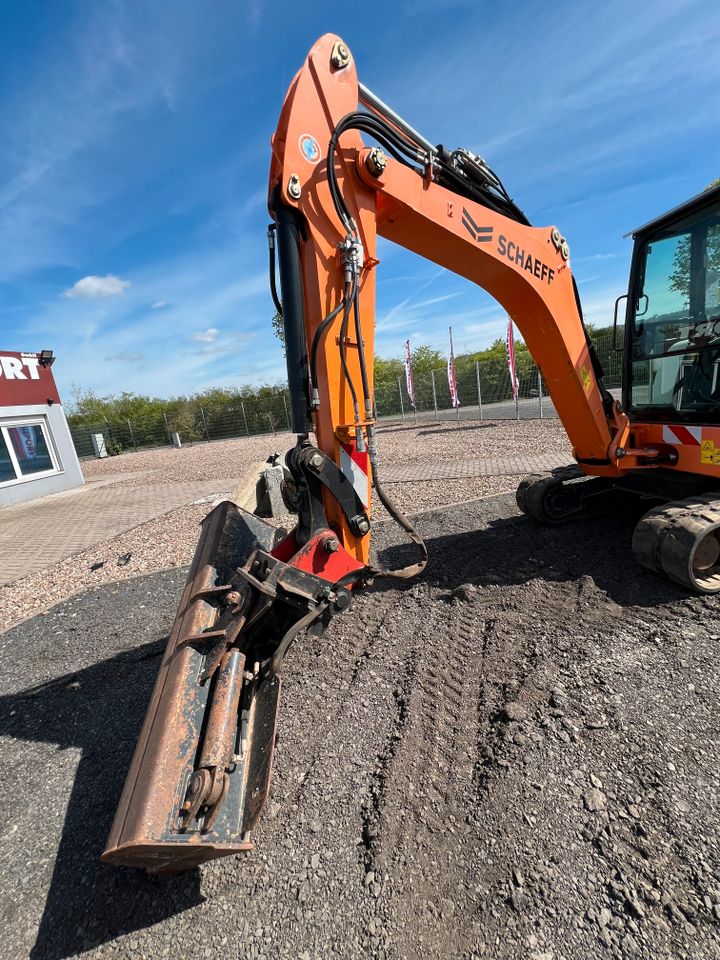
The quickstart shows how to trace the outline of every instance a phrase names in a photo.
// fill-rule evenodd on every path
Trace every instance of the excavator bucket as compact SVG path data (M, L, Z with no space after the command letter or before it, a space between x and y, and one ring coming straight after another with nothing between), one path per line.
M277 673L258 660L265 635L281 636L298 617L283 603L284 617L273 609L283 571L263 562L286 534L226 500L214 509L204 521L203 528L102 860L109 863L141 867L157 873L175 873L217 857L253 849L248 835L258 818L269 789L280 689ZM268 583L255 576L263 569Z

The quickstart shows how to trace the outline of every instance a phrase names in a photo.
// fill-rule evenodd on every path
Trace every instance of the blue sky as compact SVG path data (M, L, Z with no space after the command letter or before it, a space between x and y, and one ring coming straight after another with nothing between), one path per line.
M631 243L621 234L692 195L719 174L720 62L720 6L710 0L678 2L457 2L399 1L364 13L362 5L252 0L111 0L47 2L2 0L0 45L0 349L54 349L59 359L53 369L67 401L73 384L103 395L124 390L167 396L218 386L281 381L284 358L269 326L273 310L266 280L266 185L270 140L288 83L318 35L338 32L352 48L361 79L434 142L466 147L485 156L535 225L557 224L568 239L586 313L592 322L609 323L614 299L626 285ZM457 350L480 348L503 333L503 312L482 290L388 243L381 241L377 307L377 349L383 355L400 355L405 338L443 348L452 322Z

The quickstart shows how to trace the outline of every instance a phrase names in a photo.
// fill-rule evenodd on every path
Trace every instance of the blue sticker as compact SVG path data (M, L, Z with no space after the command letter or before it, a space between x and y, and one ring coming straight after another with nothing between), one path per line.
M300 150L307 161L312 164L317 164L321 158L321 151L318 141L312 135L306 134L302 134L299 140Z

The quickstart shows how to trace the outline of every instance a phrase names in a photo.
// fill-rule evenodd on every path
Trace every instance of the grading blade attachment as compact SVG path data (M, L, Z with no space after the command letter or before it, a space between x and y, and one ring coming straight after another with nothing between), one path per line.
M291 536L225 500L204 520L203 529L102 860L106 862L146 868L153 872L178 872L215 858L252 849L249 833L258 819L269 789L280 690L279 663L296 633L347 605L350 596L323 566L337 561L334 556L308 543L301 552L311 569L301 570L288 559L296 552Z

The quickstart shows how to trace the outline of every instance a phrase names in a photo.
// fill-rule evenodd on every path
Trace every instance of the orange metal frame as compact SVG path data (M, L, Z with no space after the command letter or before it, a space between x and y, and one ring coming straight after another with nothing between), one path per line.
M459 196L389 157L384 173L374 178L364 164L368 152L357 130L344 132L336 156L336 175L342 194L357 224L364 249L364 264L360 279L360 318L370 377L374 350L376 235L383 236L476 283L494 296L515 322L538 365L579 460L604 461L601 465L582 465L585 472L613 477L648 464L639 461L656 451L628 448L630 422L617 403L610 417L606 416L574 295L570 268L552 239L553 227L530 228ZM330 196L326 170L328 141L340 119L358 108L359 90L354 60L337 69L331 59L340 38L329 33L317 41L289 88L273 139L269 185L271 197L278 190L285 204L295 207L306 221L306 237L301 246L307 343L311 342L319 323L341 300L344 274L337 245L346 237ZM339 443L354 443L353 405L338 357L340 317L323 338L319 354L317 387L321 402L314 421L318 446L339 465ZM336 505L326 495L327 518L342 536L344 546L360 560L367 560L368 539L353 536ZM347 339L349 369L355 383L361 383L355 333ZM482 236L492 235L491 242L481 242L469 226L483 226ZM314 152L301 149L312 137L320 149ZM291 181L299 187L299 198L287 190Z

